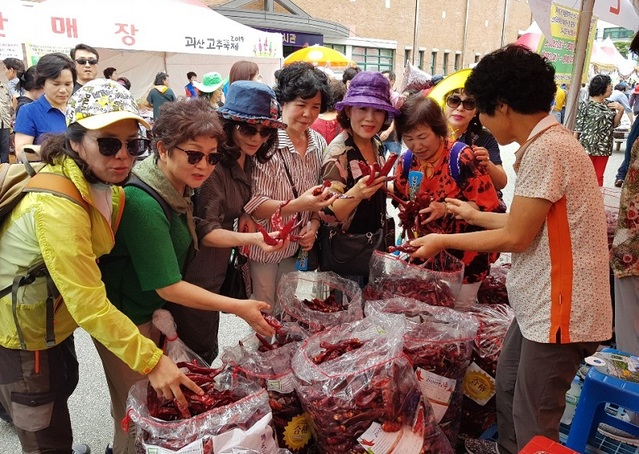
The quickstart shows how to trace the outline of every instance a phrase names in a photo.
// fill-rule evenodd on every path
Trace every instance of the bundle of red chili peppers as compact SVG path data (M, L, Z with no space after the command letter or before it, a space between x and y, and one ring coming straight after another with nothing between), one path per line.
M506 285L506 278L511 266L510 264L503 264L501 265L492 265L490 273L482 282L477 295L477 300L479 304L509 304L509 300Z
M455 298L449 287L443 282L436 280L427 280L415 277L405 278L397 276L387 276L378 278L366 286L363 291L363 296L365 300L377 300L398 297L412 298L434 306L454 307L455 302Z
M289 204L292 201L288 200L280 205L273 215L271 216L270 223L272 227L278 232L277 236L273 237L259 224L257 224L258 231L262 234L264 241L267 245L273 246L277 245L281 241L285 240L290 237L291 232L296 229L302 224L302 220L298 221L298 216L294 215L292 219L288 223L284 223L282 217L281 212L282 208Z
M312 310L327 313L332 313L341 311L345 310L344 306L336 298L334 294L330 294L326 299L322 300L317 298L313 298L312 300L305 299L301 302Z
M200 366L195 363L185 362L176 363L179 368L185 367L190 371L185 374L205 392L200 396L190 390L183 388L182 391L188 402L188 406L184 407L178 403L175 399L159 399L156 392L149 383L147 395L147 403L149 414L154 417L166 421L171 421L183 419L187 419L191 417L219 407L225 406L242 398L242 396L236 396L230 390L220 391L216 390L214 379L223 369L213 369Z
M370 176L366 183L367 186L372 186L375 180L382 176L387 177L394 165L399 156L395 153L391 153L386 160L386 161L382 167L376 162L369 165L363 161L358 161L358 165L363 177L364 176ZM385 180L392 181L395 177L389 177Z

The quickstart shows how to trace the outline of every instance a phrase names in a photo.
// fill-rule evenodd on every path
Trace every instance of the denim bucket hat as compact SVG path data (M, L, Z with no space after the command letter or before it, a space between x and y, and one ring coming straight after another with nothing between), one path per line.
M230 85L226 97L226 103L217 111L223 118L235 121L253 124L258 124L274 128L284 129L288 126L279 120L281 113L280 106L272 89L264 83L252 81L236 81Z
M342 110L345 106L364 107L370 107L387 111L391 118L399 115L400 111L393 107L390 98L390 83L380 72L362 71L355 76L351 81L350 86L343 100L335 105L337 110Z

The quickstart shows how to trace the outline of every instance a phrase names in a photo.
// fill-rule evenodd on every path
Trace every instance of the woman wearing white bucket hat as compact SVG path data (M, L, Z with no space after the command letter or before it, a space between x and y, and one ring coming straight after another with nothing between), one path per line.
M202 82L194 81L193 84L200 92L200 97L208 99L214 110L216 110L223 105L222 100L223 95L222 88L228 82L228 77L222 78L221 74L217 72L210 72L205 74L204 74Z

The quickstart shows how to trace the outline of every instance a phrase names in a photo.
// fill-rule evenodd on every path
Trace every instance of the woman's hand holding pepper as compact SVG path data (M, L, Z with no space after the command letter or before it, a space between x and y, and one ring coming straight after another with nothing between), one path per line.
M318 185L310 188L299 196L298 198L293 200L290 205L295 208L296 212L307 211L317 212L330 205L339 197L339 194L330 196L330 187L323 187L322 192L317 193Z
M272 326L267 323L262 314L262 311L266 313L270 311L270 307L266 302L250 299L246 300L237 300L237 304L234 309L234 313L246 321L257 333L267 337L272 336L275 332Z
M423 209L419 211L419 214L428 215L428 217L422 221L422 224L426 224L435 220L442 218L448 214L446 203L433 201L428 207Z
M313 224L310 220L305 227L303 227L299 234L298 242L303 251L307 251L313 248L317 235L317 229L313 228Z
M346 194L353 196L355 199L360 200L370 199L379 189L383 188L388 179L386 176L381 176L375 179L369 187L368 183L371 176L367 175L359 179L356 183L352 188L348 190Z
M270 245L266 243L263 236L260 232L253 233L249 234L252 235L252 239L251 244L258 246L262 250L267 253L271 253L279 250L285 247L289 244L289 239L287 238L283 241L278 239L278 236L280 232L276 231L274 232L269 232L268 234L270 237L278 240L278 243L274 245Z
M488 166L490 162L490 158L488 150L484 147L472 146L472 148L475 158L478 162L479 165L483 167L487 167Z
M442 234L429 234L411 241L409 242L411 246L419 248L414 253L410 254L411 258L415 258L428 259L433 257L446 248L442 243Z
M177 367L173 361L163 354L159 361L148 375L149 382L160 398L170 399L175 398L182 406L187 407L188 403L180 387L181 385L200 395L204 394L203 390L190 379Z
M468 202L453 198L446 198L445 200L448 211L454 215L456 219L463 220L469 224L474 225L474 217L479 211L477 204L473 202Z

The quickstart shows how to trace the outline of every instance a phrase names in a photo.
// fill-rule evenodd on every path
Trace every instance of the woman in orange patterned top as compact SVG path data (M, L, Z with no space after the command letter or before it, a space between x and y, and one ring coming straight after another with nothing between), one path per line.
M499 200L491 179L484 167L479 165L471 148L449 139L449 131L447 121L438 104L431 99L416 95L407 99L400 110L401 114L395 120L397 131L409 150L401 156L395 174L394 191L396 196L403 200L410 200L418 195L428 195L431 200L430 205L420 211L429 230L442 233L457 233L481 230L460 219L456 219L447 212L445 198L455 198L470 202L474 206L482 211L499 211ZM462 288L456 304L462 307L473 304L481 282L488 273L492 262L496 259L496 254L447 250L451 254L461 260L465 266L464 279ZM417 172L417 178L408 178L413 176L412 172Z

